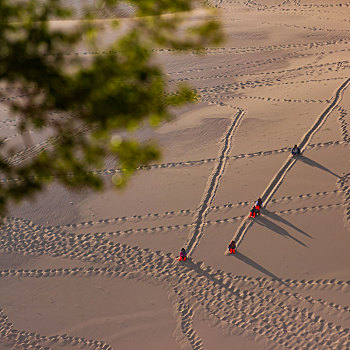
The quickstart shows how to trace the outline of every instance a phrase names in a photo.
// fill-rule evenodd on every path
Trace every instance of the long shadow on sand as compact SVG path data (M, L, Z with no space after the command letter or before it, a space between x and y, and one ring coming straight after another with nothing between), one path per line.
M242 253L238 251L232 256L233 256L247 264L261 272L273 279L277 280L281 283L287 286L289 286L284 282L277 276L253 260Z
M292 239L298 243L305 247L307 247L307 245L291 235L288 231L273 222L265 217L259 216L259 217L255 219L255 223L259 224L260 225L266 227L282 236L287 237Z
M265 215L276 221L278 221L292 228L300 233L305 235L310 238L312 238L313 237L301 229L297 227L293 224L286 220L282 218L278 215L264 208L262 208L262 212L264 216Z
M303 155L299 155L301 156L298 156L298 160L299 160L310 166L315 167L319 169L329 173L334 176L338 178L340 178L340 176L333 172L329 169L317 162Z

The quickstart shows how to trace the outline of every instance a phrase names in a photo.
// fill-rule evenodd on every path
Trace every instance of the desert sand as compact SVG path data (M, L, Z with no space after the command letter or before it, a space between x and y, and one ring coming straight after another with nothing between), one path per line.
M156 139L163 149L163 161L137 171L125 191L117 192L111 183L116 171L112 165L99 171L106 179L107 189L102 193L83 192L71 193L55 183L33 200L12 207L1 228L0 263L0 349L78 349L208 350L323 349L350 349L350 154L349 150L350 134L350 2L336 0L288 1L261 0L212 0L206 3L216 11L212 15L222 20L226 41L222 47L205 49L205 55L177 53L165 49L156 51L157 60L164 66L171 87L185 81L200 93L200 101L177 110L174 120L154 130L143 130L142 137ZM12 158L13 164L19 164L50 145L46 136L32 131L33 147L25 148L16 128L18 120L8 112L7 100L21 98L17 91L1 89L0 116L1 137L22 149ZM248 218L249 210L259 196L264 200L261 216L253 220ZM239 244L236 255L227 255L227 246L233 238ZM176 261L181 247L187 248L190 258L185 262ZM294 159L289 152L295 143L302 149L302 156ZM91 52L82 46L73 53L88 57L99 52ZM105 31L105 44L112 40L113 34ZM189 19L195 25L201 13ZM131 16L126 6L122 17Z

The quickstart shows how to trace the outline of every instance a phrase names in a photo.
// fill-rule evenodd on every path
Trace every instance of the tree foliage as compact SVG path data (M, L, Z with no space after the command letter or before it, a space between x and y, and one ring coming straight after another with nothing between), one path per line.
M3 88L0 92L0 99L5 88L18 90L23 98L5 101L18 119L18 132L22 134L24 144L30 157L26 155L26 151L9 148L5 138L0 142L0 212L4 213L10 201L18 201L34 194L53 180L72 188L88 187L98 189L103 188L103 181L94 170L103 166L107 155L113 154L120 172L115 181L116 186L122 186L137 167L158 159L161 151L152 143L140 143L130 137L130 132L146 124L155 126L171 117L169 109L195 100L195 93L185 85L169 91L161 66L153 61L154 49L165 48L176 50L200 50L205 46L218 43L221 39L220 27L216 21L204 19L194 27L189 27L186 18L195 5L192 0L127 0L134 12L133 18L109 48L102 53L91 56L87 60L84 56L69 54L83 41L88 39L91 48L98 48L99 22L94 20L92 11L87 11L84 20L77 21L68 29L51 26L51 19L66 20L72 17L72 9L64 7L60 0L0 0L0 83ZM29 151L38 147L32 143L30 134L32 130L49 136L37 153ZM121 3L117 0L101 0L98 5L113 9ZM116 131L120 131L124 137L111 137ZM118 25L118 19L110 24Z

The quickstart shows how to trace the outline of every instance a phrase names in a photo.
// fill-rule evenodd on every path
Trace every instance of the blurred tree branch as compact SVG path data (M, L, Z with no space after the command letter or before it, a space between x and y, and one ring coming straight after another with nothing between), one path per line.
M193 29L187 25L195 4L192 0L128 0L127 4L133 8L134 16L129 20L127 30L113 42L105 53L91 56L87 59L78 55L67 54L84 41L89 40L90 46L96 48L100 29L99 21L94 21L94 8L88 9L83 20L76 21L75 25L65 29L51 26L51 20L67 20L72 18L72 9L64 7L60 0L0 0L0 85L20 90L22 99L5 100L11 110L19 119L17 126L27 145L32 141L29 133L33 130L40 132L46 131L51 135L42 149L30 157L24 158L25 150L12 149L6 146L5 138L0 143L0 213L5 213L10 202L17 202L38 192L51 181L56 180L71 188L89 187L95 189L103 189L103 181L92 170L103 166L106 155L114 154L121 172L113 182L121 188L137 167L148 164L161 156L158 147L150 143L140 143L127 136L129 132L148 123L153 126L170 119L169 108L196 100L196 94L187 86L178 86L175 90L169 91L160 65L154 64L153 51L157 48L166 48L176 50L201 50L207 45L220 43L222 36L219 24L205 17ZM99 7L105 9L119 7L121 0L99 0ZM127 137L123 139L112 139L112 133L119 130ZM120 24L117 18L113 25Z

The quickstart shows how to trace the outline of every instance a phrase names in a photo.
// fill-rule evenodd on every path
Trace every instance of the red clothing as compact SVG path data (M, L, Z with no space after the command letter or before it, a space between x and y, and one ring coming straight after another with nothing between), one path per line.
M185 251L183 250L181 250L180 255L179 261L186 261L187 255Z
M260 207L257 208L257 206L255 206L251 209L249 217L251 217L256 218L254 217L258 214L259 216L260 212Z

